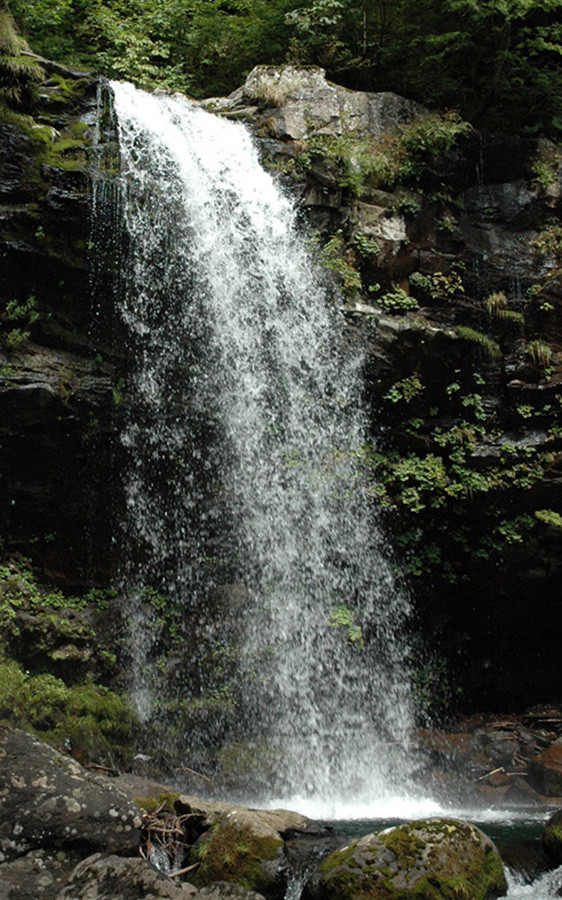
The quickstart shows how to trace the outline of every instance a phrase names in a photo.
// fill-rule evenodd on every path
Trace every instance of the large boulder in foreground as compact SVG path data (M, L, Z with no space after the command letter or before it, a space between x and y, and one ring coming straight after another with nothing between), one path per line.
M0 850L4 858L18 857L30 849L44 846L59 847L77 846L117 853L137 853L140 839L141 816L138 807L107 779L89 772L72 759L63 755L34 736L7 726L0 726Z
M311 890L319 900L404 900L426 898L433 900L492 900L507 893L507 885L500 856L492 841L475 826L455 819L432 819L405 824L376 834L370 834L334 852L321 863Z
M560 809L548 820L542 840L543 847L548 856L557 864L562 864L562 809Z

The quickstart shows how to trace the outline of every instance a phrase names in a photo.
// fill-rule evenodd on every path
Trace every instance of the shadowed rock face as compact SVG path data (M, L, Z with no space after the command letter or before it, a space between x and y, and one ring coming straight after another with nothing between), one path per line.
M94 272L99 266L92 241L93 180L98 177L92 147L96 110L97 79L67 76L64 97L58 82L47 79L29 119L0 125L0 260L0 534L8 551L22 551L44 567L50 579L73 585L107 580L113 521L111 496L113 483L111 438L116 410L111 388L115 382L115 358L111 349L113 325L111 275L104 275L104 303L95 295ZM103 313L103 327L97 327Z

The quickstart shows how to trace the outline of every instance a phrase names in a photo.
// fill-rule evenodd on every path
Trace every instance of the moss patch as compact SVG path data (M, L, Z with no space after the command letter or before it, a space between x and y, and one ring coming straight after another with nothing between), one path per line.
M258 833L249 826L225 818L205 834L191 851L192 862L201 862L193 880L197 887L201 887L220 880L236 883L249 890L271 895L275 882L274 866L263 865L274 861L279 855L283 845L281 838Z
M368 836L329 856L320 866L320 897L324 900L460 900L484 900L489 896L498 896L505 892L506 884L500 857L490 841L480 832L468 824L454 820L432 820L402 825L381 834Z
M66 597L61 591L39 586L26 562L12 560L0 568L0 717L15 726L36 734L59 749L70 751L80 762L94 761L113 766L116 761L128 762L133 752L133 741L137 726L136 717L126 696L121 696L94 679L94 673L107 676L115 670L115 656L99 646L96 633L89 621L95 621L95 598Z
M163 793L156 797L133 798L135 803L142 809L151 814L155 813L158 809L173 814L175 813L174 803L181 797L181 793Z

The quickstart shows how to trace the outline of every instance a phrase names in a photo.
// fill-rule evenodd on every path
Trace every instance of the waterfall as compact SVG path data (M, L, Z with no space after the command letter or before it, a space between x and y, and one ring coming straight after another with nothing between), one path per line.
M125 477L124 578L129 587L134 697L145 720L155 722L173 696L176 719L168 717L187 766L215 766L231 789L262 800L341 798L365 801L394 794L404 772L403 756L411 715L406 629L409 601L395 586L372 495L357 463L368 430L362 402L362 353L346 334L342 314L326 289L325 276L306 247L293 205L261 167L249 132L242 125L219 118L180 97L150 95L123 83L113 86L119 135L125 239L119 307L134 360L127 384L128 401L121 441L129 459ZM154 660L154 617L163 603L184 629L183 661Z

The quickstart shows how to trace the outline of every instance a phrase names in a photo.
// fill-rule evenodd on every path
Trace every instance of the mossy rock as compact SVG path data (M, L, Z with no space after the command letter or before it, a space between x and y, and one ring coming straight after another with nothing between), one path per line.
M50 674L31 675L14 661L4 659L0 653L0 719L36 734L59 749L69 749L74 757L83 764L91 762L114 765L116 759L123 764L130 764L133 752L135 730L137 726L135 715L126 697L121 697L105 687L89 682L80 685L68 686L60 679Z
M435 819L405 824L376 834L370 834L332 853L320 864L311 892L320 900L460 900L488 900L505 895L507 886L500 857L492 841L476 827L462 821L451 819Z
M546 825L542 840L543 846L546 853L552 860L558 864L562 864L562 810L558 810L549 820Z
M155 814L158 810L167 812L171 814L175 814L175 802L181 797L180 793L166 792L157 796L143 797L134 797L134 802L143 810L150 814Z
M283 842L276 830L264 823L252 812L237 808L225 816L202 836L193 848L191 862L200 864L192 880L196 886L203 887L218 881L231 882L271 898L279 895L278 873L283 849Z

